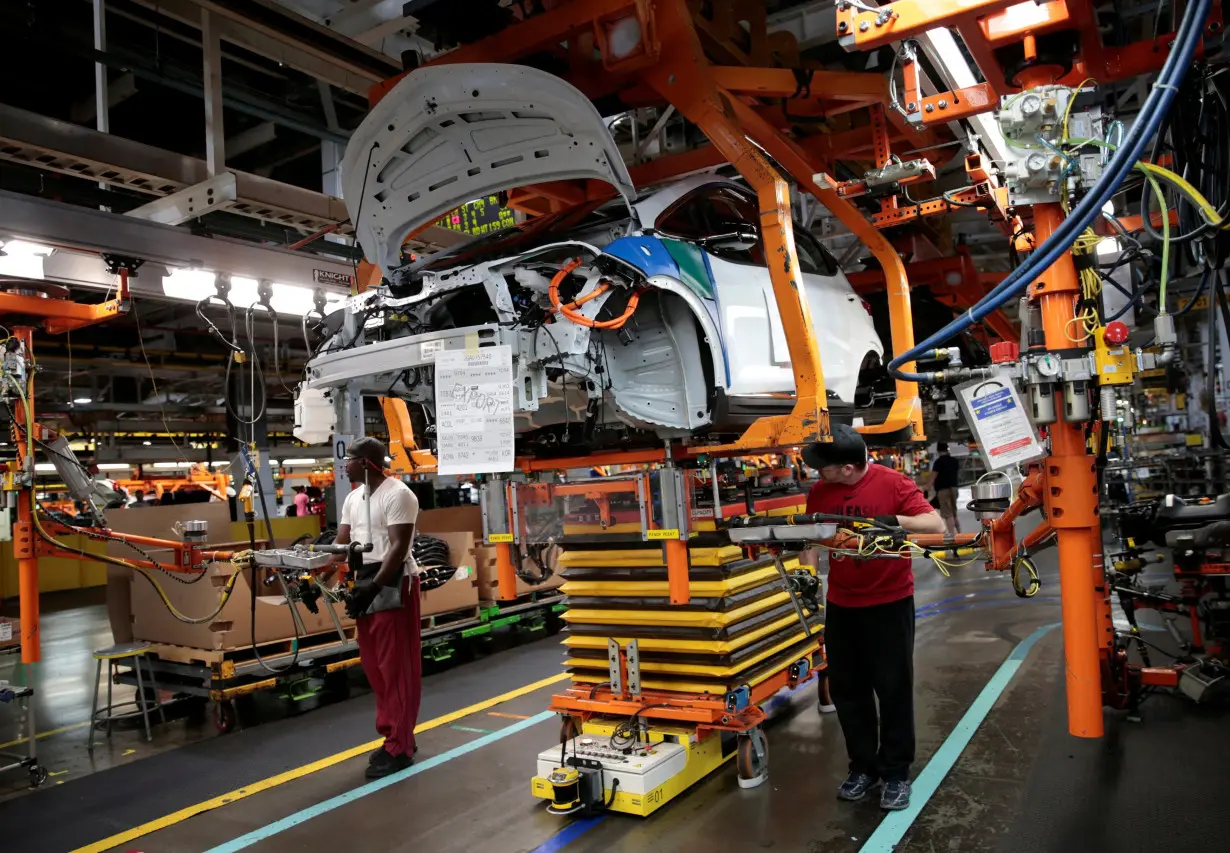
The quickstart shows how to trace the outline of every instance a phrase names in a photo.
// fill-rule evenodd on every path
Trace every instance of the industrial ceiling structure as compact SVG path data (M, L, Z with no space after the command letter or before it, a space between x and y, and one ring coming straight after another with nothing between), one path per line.
M203 253L260 250L270 270L300 264L315 277L295 284L309 289L324 282L336 301L359 258L341 196L340 165L345 143L368 109L368 90L399 72L555 6L551 0L459 4L424 0L93 0L49 4L27 0L6 0L0 4L0 28L15 37L0 60L0 73L25 83L6 92L0 105L0 189L6 201L0 240L14 236L13 222L46 221L48 234L89 232L88 220L67 222L99 209L133 219L133 256L147 257L141 247L166 243L166 231L143 233L142 228L173 228L179 237L198 241L162 267L148 266L132 281L137 307L127 318L43 343L43 372L45 416L78 435L110 435L109 442L150 439L124 423L157 414L170 432L199 429L203 437L225 435L225 349L195 319L173 319L176 302L209 294L209 283L178 290L163 283L169 275L191 272ZM885 72L898 62L892 47L852 54L839 48L832 0L764 3L758 25L698 7L707 51L732 54L763 44L792 53L803 68ZM692 152L701 168L724 168L702 135L670 109L634 108L614 94L595 100L635 174L651 175L655 158ZM958 245L984 279L1006 270L1003 233L979 210L955 207L942 217L919 218L888 233L907 262L940 259ZM937 188L950 191L967 182L961 155L979 148L995 160L998 131L985 114L919 131L890 114L903 156L924 155L937 165ZM286 381L269 387L268 424L275 441L290 434L293 386L307 353L300 317L310 304L307 291L296 291L298 310L255 323L253 330ZM32 262L40 275L102 299L110 282L95 262L90 273L69 246L23 260L19 246L0 259L0 274L25 274ZM923 93L973 84L979 79L958 37L935 30L920 39ZM875 266L866 249L822 209L802 198L796 210L868 292L877 289ZM782 98L779 120L804 127L843 170L843 157L860 158L847 142L864 134L853 112L797 115ZM950 311L915 281L916 322L922 332L947 320ZM1115 2L1105 9L1116 27L1147 31L1153 18ZM415 237L414 249L450 246L464 236L432 225ZM30 75L25 71L53 50L60 59L49 74ZM883 338L888 338L886 310L872 294ZM137 339L137 324L144 347L115 347L113 341ZM1122 91L1124 109L1142 94L1137 87Z

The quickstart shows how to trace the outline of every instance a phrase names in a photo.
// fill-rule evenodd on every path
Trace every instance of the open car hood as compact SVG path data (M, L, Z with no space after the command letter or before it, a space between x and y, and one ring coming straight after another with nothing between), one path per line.
M401 265L399 249L410 233L466 202L493 193L540 182L569 179L597 179L611 184L630 204L636 195L623 160L595 107L580 91L556 76L529 67L503 64L457 64L422 68L407 75L376 105L352 136L342 165L345 201L366 259L388 273Z

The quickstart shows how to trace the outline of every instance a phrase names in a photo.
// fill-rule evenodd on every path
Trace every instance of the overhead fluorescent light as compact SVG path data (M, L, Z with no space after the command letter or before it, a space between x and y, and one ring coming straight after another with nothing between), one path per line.
M142 443L143 446L151 446L152 442L149 440L144 440Z
M133 464L127 463L100 463L96 466L100 471L121 470L131 470Z
M92 403L93 401L91 397L83 397L75 397L72 402L76 405L87 405Z
M10 256L21 255L31 255L47 257L53 254L55 250L53 247L22 240L10 240L3 243L3 250L5 254Z
M158 469L175 469L191 467L192 463L181 461L179 462L154 462L151 467Z
M311 458L294 458L283 460L281 463L283 467L297 466L310 466L318 464L318 460Z
M196 302L216 294L215 283L215 274L209 271L180 268L171 270L169 275L163 277L163 291L166 296Z
M35 472L52 472L56 471L55 465L50 463L39 463L35 465Z
M208 463L209 467L214 468L223 467L227 467L231 465L231 461L215 461Z
M216 295L215 273L209 270L176 269L163 278L163 293L169 297L197 302ZM302 316L314 310L314 289L307 287L273 281L270 304L274 311L280 314ZM259 302L259 282L253 278L233 275L230 280L229 301L240 310L245 309ZM347 295L329 291L326 295L326 311L345 301Z

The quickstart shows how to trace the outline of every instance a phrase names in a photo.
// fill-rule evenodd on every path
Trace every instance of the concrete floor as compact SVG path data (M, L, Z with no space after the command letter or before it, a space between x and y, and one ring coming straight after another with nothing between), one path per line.
M528 792L536 754L557 741L557 722L547 719L263 839L224 849L266 851L357 849L362 850L504 853L566 849L575 853L709 850L715 853L764 849L818 853L858 850L883 818L876 802L841 804L833 795L847 768L837 717L817 713L813 689L805 689L782 703L767 730L771 756L769 782L754 790L739 790L733 768L725 767L649 819L612 815L569 829L569 821L549 815ZM17 850L74 850L132 827L365 742L373 737L371 696L362 695L337 705L217 739L210 723L181 720L160 728L149 746L134 732L117 733L111 747L84 761L84 727L43 740L45 763L67 770L52 786L0 805L0 818ZM1053 550L1037 557L1044 585L1036 599L1018 600L1005 577L985 574L980 564L958 569L945 580L928 563L918 562L916 669L918 773L1013 648L1040 626L1059 622L1057 577ZM907 833L897 850L981 851L997 849L1018 818L1039 747L1039 729L1057 701L1062 663L1062 637L1054 630L1039 641L941 787ZM366 756L345 760L187 819L162 822L108 850L168 853L207 851L362 786ZM506 651L427 678L423 721L560 672L556 637ZM58 653L43 666L45 729L78 723L88 714L89 693L80 659L107 638L97 636L101 616L87 607L48 617L44 644ZM421 733L419 765L542 712L555 686L548 686Z

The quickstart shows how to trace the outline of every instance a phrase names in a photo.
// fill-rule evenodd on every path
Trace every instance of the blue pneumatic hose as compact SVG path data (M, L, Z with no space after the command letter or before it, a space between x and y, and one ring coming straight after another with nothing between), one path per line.
M1202 35L1211 0L1195 0L1187 8L1167 59L1131 130L1106 167L1100 179L1054 233L1031 255L1029 259L969 310L946 325L941 330L890 362L889 369L892 376L906 381L927 382L932 378L930 374L908 373L900 370L901 365L919 359L928 350L941 346L1021 293L1029 283L1053 264L1094 220L1137 162L1146 144L1154 136L1170 109L1193 58L1196 46Z

